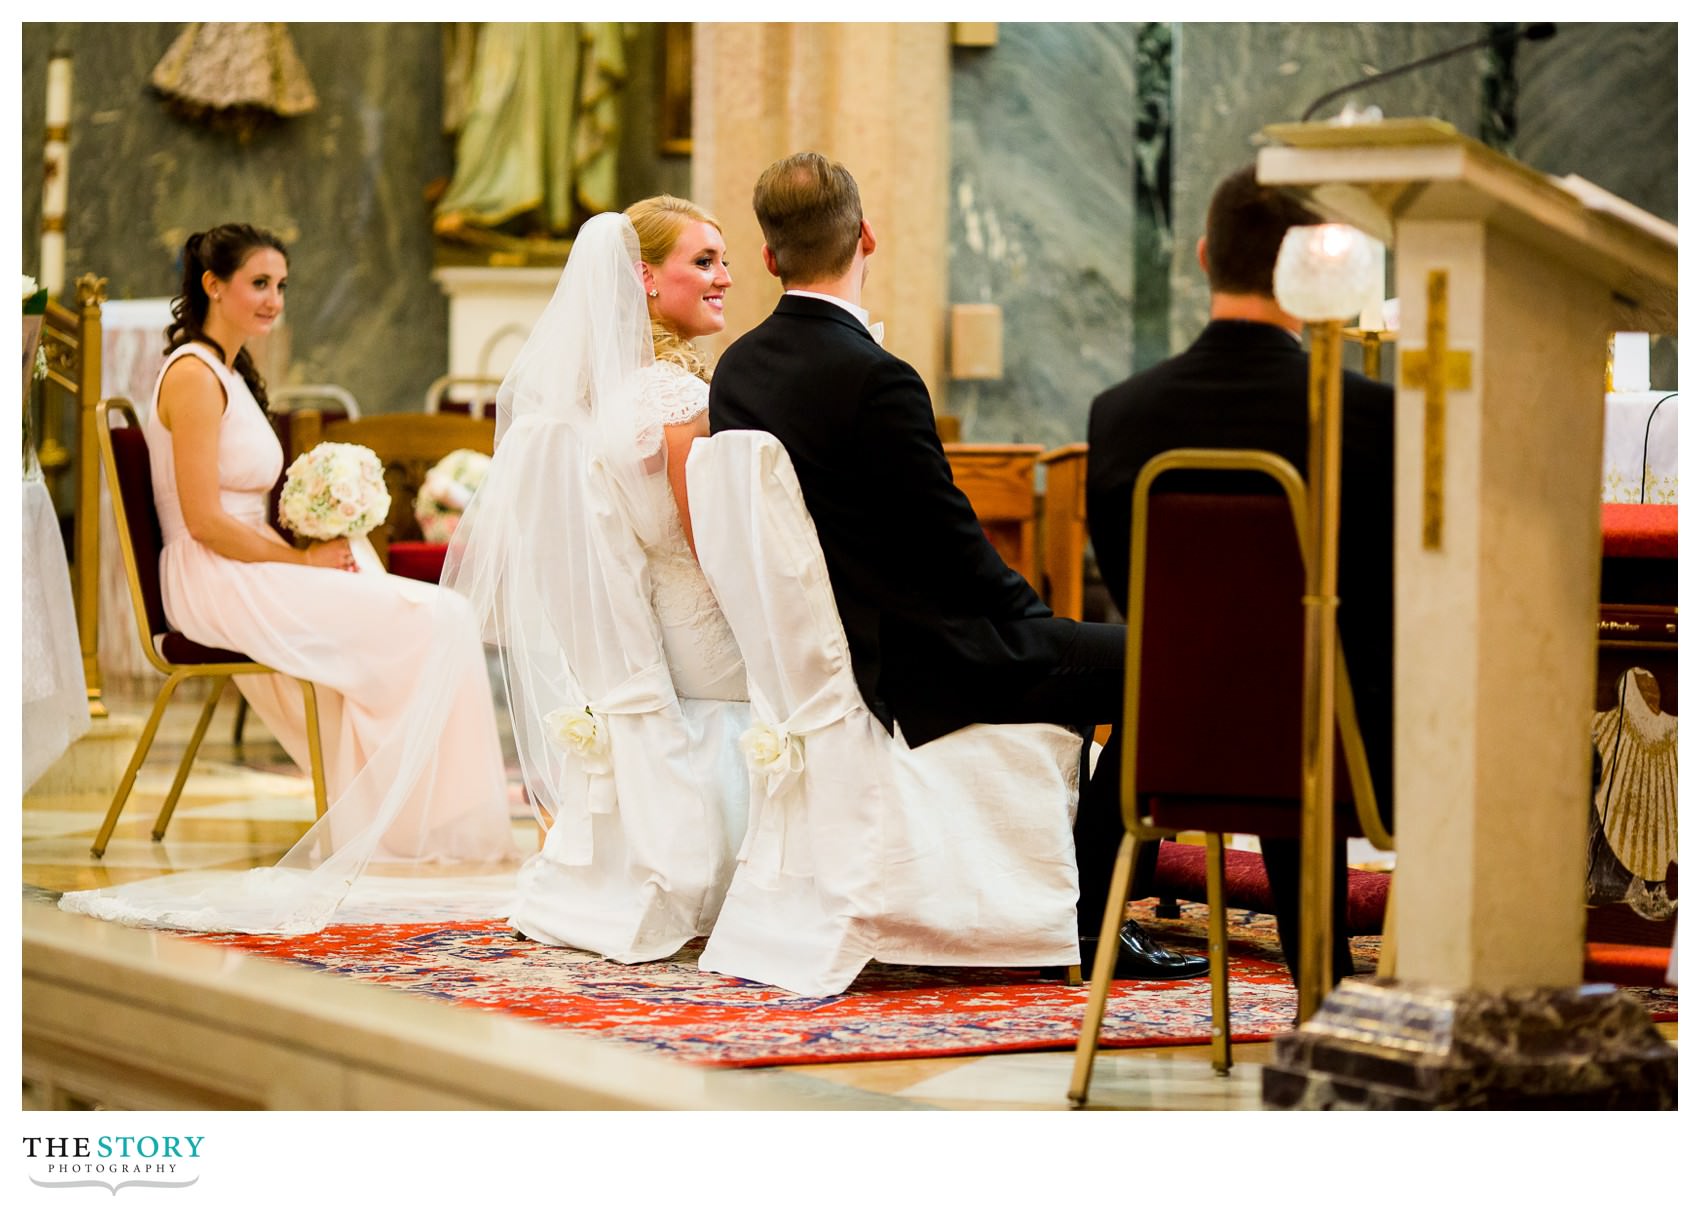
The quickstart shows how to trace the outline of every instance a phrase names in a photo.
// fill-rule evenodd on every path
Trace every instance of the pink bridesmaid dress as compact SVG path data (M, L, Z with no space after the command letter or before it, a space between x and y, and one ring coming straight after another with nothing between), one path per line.
M221 556L189 534L179 502L171 434L158 418L158 386L145 427L163 543L160 572L164 608L171 624L197 643L229 649L316 684L329 804L320 856L356 841L380 813L385 820L368 853L373 861L487 861L514 858L502 759L482 645L466 600L437 586L379 573L357 573L277 562L243 562ZM219 437L218 476L223 509L256 530L268 530L268 495L282 471L282 447L242 378L205 347L191 341L173 352L165 367L184 356L200 357L217 375L228 397ZM238 677L240 690L297 764L308 766L303 698L296 682L282 676Z

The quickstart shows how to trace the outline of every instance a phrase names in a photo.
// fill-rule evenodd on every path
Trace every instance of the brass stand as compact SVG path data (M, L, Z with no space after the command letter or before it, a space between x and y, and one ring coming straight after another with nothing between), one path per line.
M1381 329L1364 329L1360 327L1346 327L1343 331L1344 338L1362 345L1362 372L1365 377L1380 382L1383 356L1382 351L1389 336L1389 330Z
M1308 498L1308 545L1311 556L1306 569L1304 664L1302 817L1301 828L1300 969L1298 987L1298 1019L1301 1024L1312 1016L1332 986L1332 906L1333 896L1335 673L1339 657L1336 631L1342 411L1342 321L1310 323Z

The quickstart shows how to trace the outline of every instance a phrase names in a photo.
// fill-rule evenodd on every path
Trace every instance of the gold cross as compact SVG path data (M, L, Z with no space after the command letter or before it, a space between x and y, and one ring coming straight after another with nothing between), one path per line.
M1421 387L1424 391L1422 535L1424 549L1437 549L1441 546L1445 455L1445 413L1447 392L1467 389L1471 386L1472 364L1470 352L1447 349L1447 318L1448 280L1446 270L1431 270L1427 278L1426 349L1402 351L1400 358L1401 386L1408 388Z

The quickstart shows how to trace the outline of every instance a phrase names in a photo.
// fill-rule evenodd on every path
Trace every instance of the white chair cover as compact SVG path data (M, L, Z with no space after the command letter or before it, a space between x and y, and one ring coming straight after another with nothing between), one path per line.
M1078 963L1077 874L1071 829L1077 803L1080 737L1051 724L973 725L915 749L886 732L859 696L821 549L788 456L775 438L759 431L730 431L696 443L686 468L699 560L744 654L757 723L745 741L752 763L749 831L700 967L822 997L843 992L868 960L919 965L1012 966L1060 965Z
M553 821L543 846L521 869L513 926L538 941L590 950L622 963L661 959L712 927L731 873L733 847L744 829L748 781L736 740L750 719L748 703L677 699L650 601L648 566L630 526L614 506L599 463L586 455L575 428L547 415L518 415L498 448L498 458L462 524L472 542L457 543L455 584L471 595L490 639L500 638L514 733L526 786ZM599 751L577 752L553 738L548 716L587 708L603 731ZM500 496L545 478L551 480L551 506L546 512L510 507ZM503 519L501 535L483 535L478 512Z

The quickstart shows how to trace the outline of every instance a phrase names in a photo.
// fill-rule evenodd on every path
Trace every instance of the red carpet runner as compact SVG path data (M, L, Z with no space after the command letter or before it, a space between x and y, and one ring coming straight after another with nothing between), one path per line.
M499 921L413 925L345 926L307 937L188 936L375 984L651 1050L700 1064L728 1067L925 1057L1071 1048L1078 1032L1087 990L1038 981L1032 969L929 969L871 965L844 996L814 999L696 969L698 945L667 961L628 967L600 961L567 963L568 952L520 941ZM1276 945L1271 917L1234 910L1230 915L1232 1032L1237 1041L1261 1041L1290 1028L1296 999ZM1104 1025L1107 1047L1201 1044L1209 1039L1209 985L1205 979L1183 982L1117 982ZM1156 934L1183 948L1202 951L1203 906L1187 905L1181 922L1154 921L1144 902L1135 908ZM1655 1019L1675 1019L1675 990L1637 990ZM1373 972L1378 939L1354 940L1359 972Z

